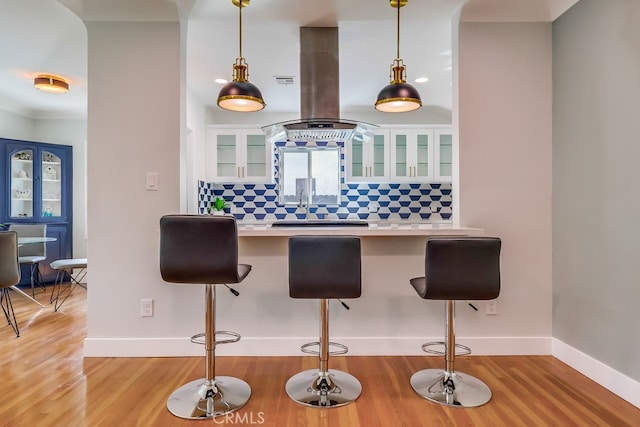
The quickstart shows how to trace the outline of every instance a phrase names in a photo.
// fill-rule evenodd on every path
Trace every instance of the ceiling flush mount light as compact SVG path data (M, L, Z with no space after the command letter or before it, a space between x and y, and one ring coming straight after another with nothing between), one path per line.
M57 93L67 93L69 90L69 85L67 81L61 77L52 75L39 75L34 78L34 84L35 88L46 92Z
M250 112L262 110L265 106L260 90L254 85L248 81L248 65L242 55L242 8L249 5L249 0L232 0L232 3L238 7L239 11L239 55L234 62L232 81L223 86L220 91L217 102L218 106L227 110L241 112Z
M406 82L405 67L399 53L400 37L400 8L406 5L409 0L391 0L390 5L397 9L397 52L396 57L391 66L391 82L379 92L375 106L378 111L387 112L406 112L416 110L422 106L419 92L412 86Z

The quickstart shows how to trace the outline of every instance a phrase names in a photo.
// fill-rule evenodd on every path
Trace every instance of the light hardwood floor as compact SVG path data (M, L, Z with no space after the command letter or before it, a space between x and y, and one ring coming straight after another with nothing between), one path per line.
M3 321L0 330L0 426L200 426L208 425L323 426L585 426L640 426L640 410L552 357L495 357L473 356L457 359L457 369L482 378L493 391L493 399L486 405L472 409L447 408L422 399L410 388L409 377L418 369L442 367L442 358L432 356L390 357L333 357L329 366L350 372L362 382L363 392L355 403L336 409L319 409L303 407L292 402L284 392L284 384L290 376L302 370L315 368L318 362L311 356L289 357L219 357L217 368L219 374L244 378L252 386L252 396L247 405L230 418L200 421L181 420L171 415L166 408L166 401L172 390L204 374L204 358L82 358L82 346L86 331L86 291L78 288L57 314L48 303L48 295L39 290L38 299L48 305L41 309L17 295L12 295L21 331L19 339Z

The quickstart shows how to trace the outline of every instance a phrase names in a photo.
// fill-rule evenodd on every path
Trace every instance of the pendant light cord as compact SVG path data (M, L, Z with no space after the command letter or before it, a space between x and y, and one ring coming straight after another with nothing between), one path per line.
M242 14L243 0L240 0L239 5L239 57L242 58Z
M399 51L400 39L400 8L401 0L397 0L397 54L395 58L400 59Z

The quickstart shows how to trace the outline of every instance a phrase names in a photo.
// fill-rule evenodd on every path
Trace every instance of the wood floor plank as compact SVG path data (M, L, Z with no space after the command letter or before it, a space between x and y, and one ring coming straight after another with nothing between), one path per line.
M409 379L413 373L422 369L443 367L442 358L430 356L343 356L330 358L330 368L347 371L359 379L364 389L355 403L336 409L306 408L288 399L284 387L289 377L303 370L317 368L317 360L311 356L281 357L218 357L217 374L241 377L251 385L252 395L247 405L227 419L199 423L174 417L166 408L166 401L172 391L187 382L202 377L204 370L204 358L82 358L82 347L86 332L86 291L78 287L57 314L48 303L48 295L41 291L36 297L48 305L41 309L16 294L12 295L22 335L18 339L5 323L0 328L0 427L67 426L140 426L259 425L275 427L326 426L372 427L457 426L491 427L500 426L640 426L640 410L551 356L474 356L458 359L457 370L480 378L488 384L494 396L487 405L471 409L451 408L431 403L417 395L410 386Z

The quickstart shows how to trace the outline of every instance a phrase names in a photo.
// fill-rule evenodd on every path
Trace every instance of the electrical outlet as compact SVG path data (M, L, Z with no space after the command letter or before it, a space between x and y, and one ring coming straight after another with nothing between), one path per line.
M434 205L431 205L430 209L431 213L437 213L438 211L438 207Z
M493 299L495 300L490 300L486 302L485 309L485 314L488 315L498 315L497 300Z
M153 299L141 299L141 316L144 317L152 317L153 315Z
M379 207L377 203L370 203L368 206L369 213L375 213L377 212Z

